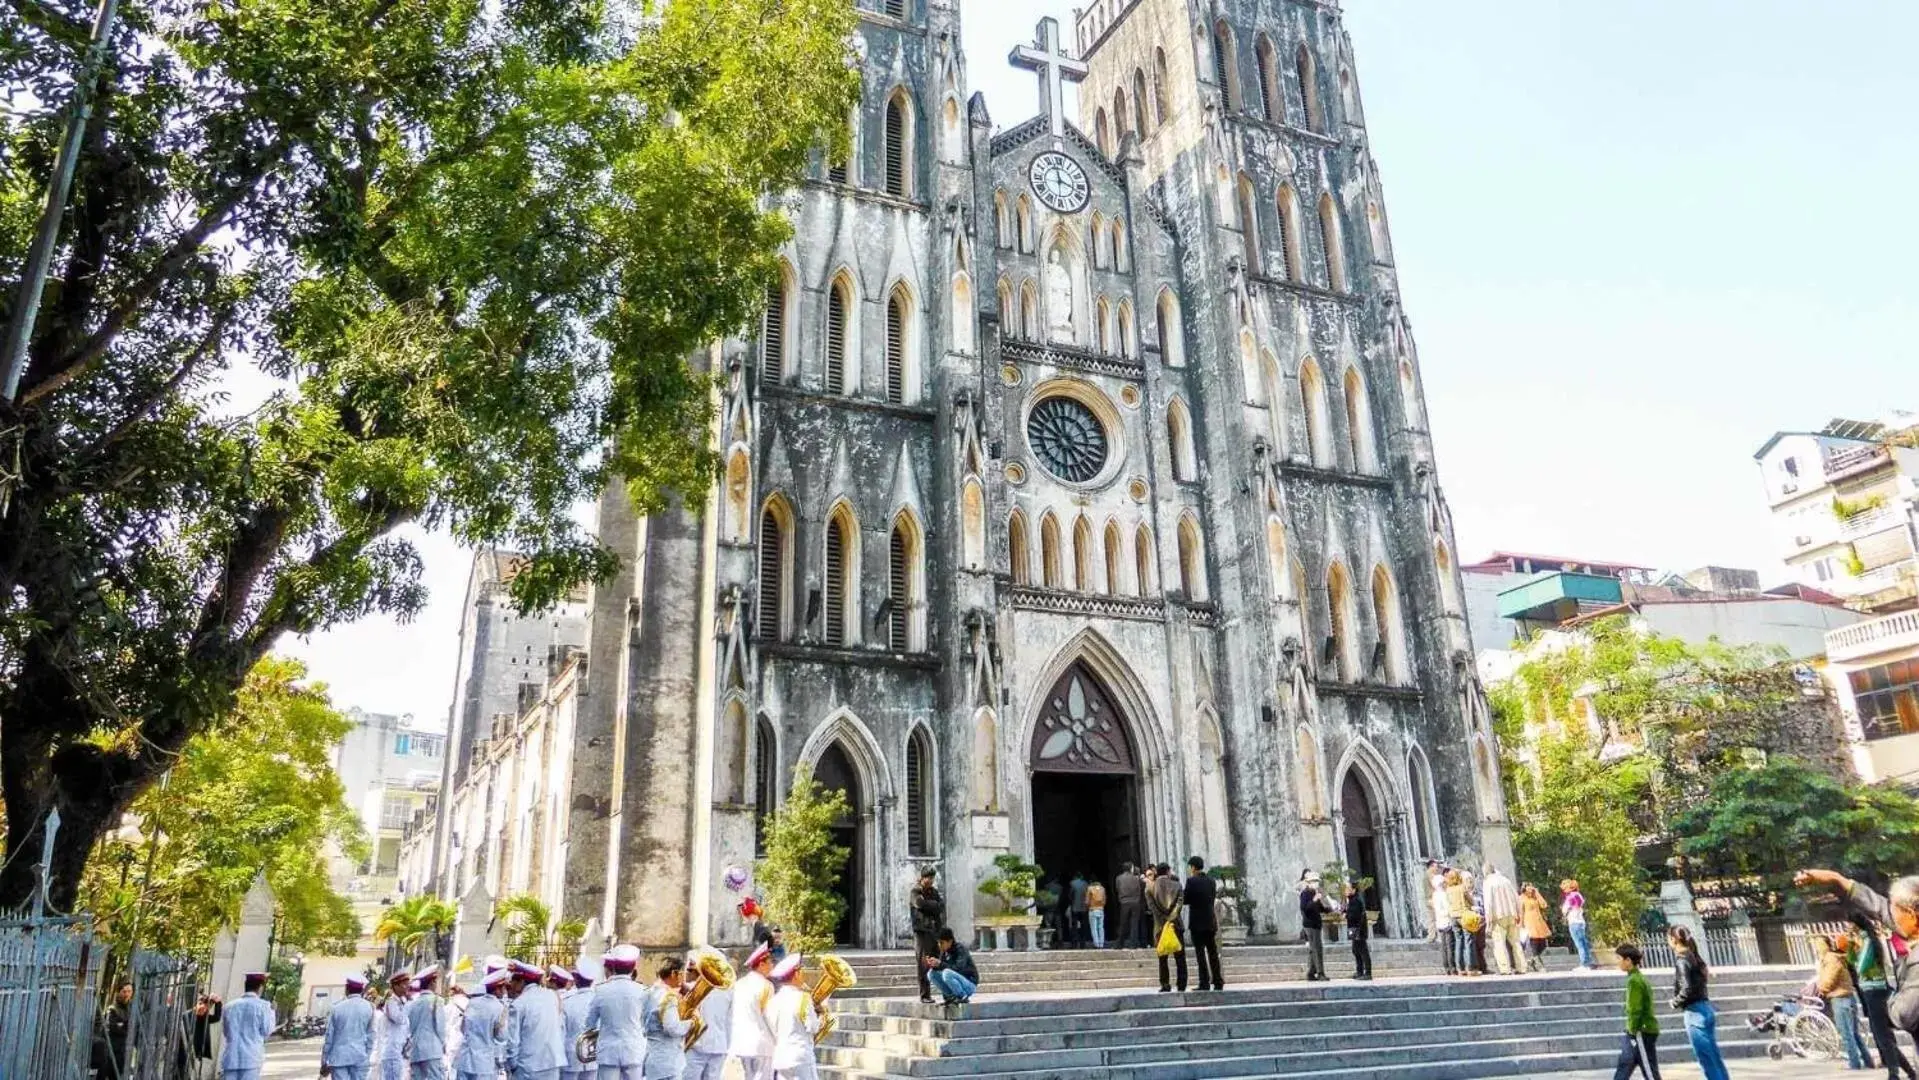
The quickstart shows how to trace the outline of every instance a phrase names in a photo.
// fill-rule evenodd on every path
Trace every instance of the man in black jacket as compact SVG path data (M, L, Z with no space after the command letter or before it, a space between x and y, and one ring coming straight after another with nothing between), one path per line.
M944 901L935 885L935 872L930 866L921 870L917 885L910 892L911 926L915 941L916 958L936 957L939 952L938 935L944 923ZM921 1002L931 1003L932 999L926 965L919 964L918 977Z
M1345 920L1351 942L1355 966L1354 978L1358 980L1372 980L1372 974L1369 944L1370 929L1364 895L1355 885L1349 883L1346 887Z
M1309 869L1302 877L1299 887L1299 907L1303 935L1309 951L1308 981L1326 981L1328 977L1324 970L1324 941L1322 916L1327 906L1320 888L1320 876Z
M1217 942L1217 885L1215 880L1204 872L1204 860L1196 855L1188 859L1189 873L1184 885L1183 898L1189 914L1189 925L1197 961L1198 990L1223 990L1223 978Z
M945 1004L965 1004L977 989L979 974L968 949L956 941L952 929L942 927L937 931L938 955L921 959L921 971L940 987Z

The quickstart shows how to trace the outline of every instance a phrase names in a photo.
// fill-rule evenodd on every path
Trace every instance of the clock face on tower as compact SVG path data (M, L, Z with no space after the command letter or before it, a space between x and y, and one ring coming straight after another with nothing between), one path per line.
M1085 208L1090 198L1090 187L1086 174L1077 162L1058 151L1048 151L1034 158L1029 169L1029 179L1034 192L1045 205L1060 213L1076 213Z

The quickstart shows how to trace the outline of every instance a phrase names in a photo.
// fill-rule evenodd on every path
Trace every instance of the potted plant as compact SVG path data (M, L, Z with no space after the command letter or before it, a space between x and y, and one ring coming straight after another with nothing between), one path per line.
M1245 895L1243 874L1239 868L1231 865L1220 865L1209 868L1208 873L1219 883L1218 896L1226 912L1219 929L1219 942L1224 945L1241 945L1245 943L1253 924L1253 912L1257 905L1255 900Z
M983 924L1003 928L1024 927L1030 936L1041 923L1030 911L1035 898L1035 883L1042 868L1026 862L1019 854L1007 852L994 857L994 870L979 883L977 891L998 901L1000 912L976 920Z
M1335 861L1325 865L1321 871L1321 894L1343 910L1344 890L1349 878L1350 870L1342 861ZM1324 932L1328 940L1339 941L1342 924L1342 919L1332 912L1328 912L1327 917L1322 920Z

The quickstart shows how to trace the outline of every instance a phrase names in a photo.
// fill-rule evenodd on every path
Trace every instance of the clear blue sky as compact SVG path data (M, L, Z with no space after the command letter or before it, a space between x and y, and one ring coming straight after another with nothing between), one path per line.
M1768 582L1782 578L1751 454L1771 432L1919 406L1919 349L1912 343L1919 244L1918 4L1910 0L1577 0L1346 0L1373 152L1381 168L1405 304L1415 323L1443 483L1454 508L1462 558L1499 548L1581 555L1680 569L1709 562L1759 569ZM449 702L467 557L441 540L425 544L433 605L412 627L375 620L292 646L346 705L442 717ZM963 0L969 78L1002 126L1031 116L1038 96L1032 78L1004 61L1047 12L1071 29L1071 5L1053 0Z

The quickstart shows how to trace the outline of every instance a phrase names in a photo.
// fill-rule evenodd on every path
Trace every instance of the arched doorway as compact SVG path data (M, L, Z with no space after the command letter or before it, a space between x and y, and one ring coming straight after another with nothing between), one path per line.
M848 850L849 856L834 889L844 902L843 914L834 932L834 943L841 945L857 945L857 929L860 924L863 883L861 875L864 855L860 842L859 816L865 803L856 771L842 743L835 739L822 753L814 769L814 777L825 791L839 790L845 793L849 813L832 827L832 843Z
M1140 829L1137 756L1126 719L1101 681L1080 661L1068 666L1041 702L1028 755L1033 787L1030 808L1034 842L1033 857L1048 878L1066 881L1079 872L1111 885L1122 863L1145 858Z
M1382 872L1383 861L1381 857L1382 838L1376 830L1373 806L1356 769L1348 769L1340 790L1341 820L1344 838L1344 860L1353 879L1368 877L1374 880L1366 894L1367 908L1372 911L1384 911L1385 878Z

